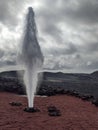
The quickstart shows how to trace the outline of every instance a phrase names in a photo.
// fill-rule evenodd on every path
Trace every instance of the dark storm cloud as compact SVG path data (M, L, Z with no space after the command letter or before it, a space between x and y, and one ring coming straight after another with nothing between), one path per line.
M61 66L59 62L57 63L56 63L52 69L53 70L59 70L68 69L69 70L73 68L72 66L62 65Z
M15 27L18 23L19 22L18 19L18 15L17 15L20 11L21 13L21 10L24 6L25 2L24 4L24 0L23 1L15 0L0 0L0 22L5 25L8 26L8 25L13 26Z
M14 52L14 50L9 51L11 50L9 50L5 51L4 49L0 49L0 67L4 67L6 65L15 65L16 63L16 52Z
M83 24L90 24L97 23L98 19L98 14L97 16L98 12L98 1L96 0L91 1L93 0L68 0L70 1L61 0L62 2L61 1L61 5L60 9L59 14L62 19L70 22L74 22L75 24L75 22L79 24L83 22ZM72 20L73 21L70 21L68 20Z
M4 55L4 52L1 48L0 50L0 57L1 59Z
M60 22L69 22L69 23L73 22L77 24L81 24L79 23L83 22L83 24L97 23L98 19L98 1L96 0L91 1L93 0L68 0L70 1L61 0L59 3L59 0L51 2L51 0L46 0L44 7L40 8L38 13L39 15L37 16L44 18L44 20L47 20L47 24L48 23L52 21L53 22L51 23L56 22L56 24ZM50 6L47 6L48 5Z
M87 71L91 69L97 69L98 49L98 0L45 0L31 0L31 5L29 6L33 6L34 1L39 3L40 1L41 5L34 9L35 13L35 17L37 24L39 35L39 42L43 51L46 61L45 59L45 64L44 68L53 69L55 70L58 69L74 70L79 71L85 68L86 72ZM23 16L23 10L25 13L25 8L29 2L29 0L21 0L23 1L15 0L1 0L0 3L0 22L10 30L12 28L16 29L16 27L20 25L20 17L18 17L22 14ZM9 64L14 61L15 57L16 56L9 53L13 52L10 46L8 55L4 52L0 51L0 56L2 61L9 61L8 64ZM0 45L2 43L8 43L6 38L5 37L5 41L3 37L3 41L0 41ZM1 24L0 27L1 33L3 29L2 25ZM10 40L12 44L15 40ZM6 49L3 50L6 51Z
M82 45L76 45L77 51L78 52L83 55L83 54L88 55L95 55L93 54L98 52L98 42L94 42L90 43L91 42L87 43L86 43ZM96 54L95 57L97 56Z
M61 34L62 36L62 31L58 28L56 24L49 22L51 23L44 24L42 30L44 32L50 36L54 36L53 37L56 41L57 42L61 42L62 41Z
M98 61L94 61L96 62L93 62L89 65L86 66L87 69L91 69L94 70L98 69Z
M91 69L97 69L97 65L94 66L97 62L98 56L98 27L97 29L98 23L98 1L96 0L65 0L56 0L58 1L45 0L45 2L42 7L36 12L39 23L41 23L41 29L44 34L44 36L48 35L56 41L56 44L58 44L58 46L54 46L46 49L45 52L46 57L47 55L47 60L49 54L53 56L52 58L55 58L59 56L65 55L67 58L66 54L71 56L69 60L68 58L67 61L64 66L66 66L67 62L70 62L71 66L73 69L77 66L78 69L82 70L85 67L87 72L88 67L86 63L89 61L92 61L93 65L91 65L95 67L91 67ZM52 66L54 70L54 68L60 68L57 61L53 60L53 64L49 64L48 68L50 66ZM73 34L68 37L67 36L67 30L68 30L71 29L70 34ZM59 62L62 62L62 60L58 59ZM71 45L69 41L73 41ZM66 26L65 30L64 28L64 26L65 24ZM64 31L65 31L65 35L64 36L63 32ZM76 33L74 36L73 33L76 32ZM64 47L59 47L62 45ZM62 31L62 27L64 30L63 31ZM49 60L48 64L50 62ZM78 71L77 69L75 70ZM54 63L54 67L53 65Z
M68 11L69 16L71 13L71 18L74 18L75 20L79 20L80 23L81 21L85 23L83 24L88 23L86 24L93 23L97 23L98 17L97 13L98 15L98 1L94 0L93 1L91 0L82 0L84 1L79 1L79 3L77 4L80 4L76 6L78 6L76 10L72 10L70 14L70 11Z
M83 32L86 38L87 33L91 33L92 37L90 37L92 41L92 38L95 32L96 32L95 27L93 30L93 26L95 26L95 22L97 24L98 15L97 17L98 11L98 1L94 0L95 1L87 0L82 0L84 1L78 0L68 0L70 1L61 0L60 3L61 4L60 6L58 5L59 1L60 0L52 2L48 0L47 0L44 5L37 13L39 23L41 23L41 29L43 33L44 31L44 35L50 35L58 44L62 44L64 42L62 38L62 31L60 26L57 26L61 23L70 25L67 27L71 27L73 28L72 32L73 31L77 30L78 31L78 35L82 30L82 34ZM88 46L90 50L91 47L93 51L95 44L90 44L84 41L85 46ZM80 30L78 30L78 26L82 26L84 28L80 28ZM65 37L65 42L67 39L66 34ZM73 40L71 36L70 38L71 42ZM93 23L91 27L89 24ZM81 39L80 40L83 38L80 36ZM89 39L88 37L85 39ZM70 50L69 48L69 52L70 54ZM49 5L48 7L46 6ZM92 30L91 28L92 27ZM66 30L65 31L66 33ZM97 38L97 35L96 36Z
M52 70L50 71L57 70L61 70L68 69L69 70L74 68L69 66L63 65L59 65L61 64L57 63L55 64L54 64L53 68L49 68L49 67L46 68L44 67L45 70Z
M90 52L94 52L98 51L98 42L94 42L96 43L91 43L90 46L87 46L87 50Z
M49 34L55 38L56 39L60 38L61 41L61 37L62 33L60 26L59 28L58 25L60 23L66 24L69 24L70 28L72 25L72 27L77 30L77 27L82 25L83 26L85 27L92 23L92 26L96 24L97 24L98 18L98 1L94 0L82 0L84 1L78 0L68 0L70 1L61 0L59 3L59 0L57 1L52 2L48 0L46 0L45 4L37 11L37 15L39 20L40 21L42 26L41 27L44 33ZM74 24L76 28L73 27ZM60 2L60 6L59 4ZM94 29L93 31L95 31ZM48 5L50 6L47 6Z
M77 47L72 43L64 43L66 44L61 47L61 46L59 43L58 46L55 47L54 45L54 47L50 49L50 48L46 50L46 53L51 54L55 56L66 55L71 55L76 53L77 51L78 53Z

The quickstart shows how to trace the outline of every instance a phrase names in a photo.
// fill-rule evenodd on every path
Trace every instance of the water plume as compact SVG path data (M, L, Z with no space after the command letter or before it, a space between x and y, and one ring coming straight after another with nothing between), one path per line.
M20 51L18 55L19 58L18 59L19 63L21 63L23 67L24 71L25 69L24 77L24 81L26 86L26 90L28 99L28 106L33 108L34 107L33 104L34 100L34 96L36 89L38 81L38 73L41 69L43 64L43 57L37 38L37 32L35 20L34 12L31 6L30 8L29 6L28 11L26 18L26 24L25 28L23 41L22 44Z

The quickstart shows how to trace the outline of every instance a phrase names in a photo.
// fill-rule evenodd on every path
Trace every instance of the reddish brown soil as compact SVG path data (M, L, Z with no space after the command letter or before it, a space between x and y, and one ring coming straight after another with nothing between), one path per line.
M83 101L80 99L73 97L64 95L47 97L36 97L35 100L35 106L39 108L40 110L40 112L32 113L28 113L23 111L23 110L27 105L27 99L26 97L22 97L14 94L8 93L0 93L0 130L98 130L98 108L97 108L89 102ZM59 109L60 109L62 116L55 117L51 117L48 115L47 108L50 105L54 105ZM13 101L16 102L20 102L24 105L20 106L12 106L8 103Z

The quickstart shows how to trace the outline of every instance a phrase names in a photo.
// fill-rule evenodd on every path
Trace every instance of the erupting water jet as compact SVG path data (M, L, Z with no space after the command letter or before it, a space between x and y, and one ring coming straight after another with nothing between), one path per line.
M29 7L28 9L28 13L26 19L26 26L25 30L24 37L21 50L19 56L19 62L23 65L25 72L24 77L24 81L26 86L26 90L28 99L28 107L30 108L30 112L32 107L33 110L34 106L34 95L36 90L38 79L38 71L40 71L42 67L43 63L43 56L38 42L36 34L37 34L36 24L35 21L34 16L34 12L32 8L33 7ZM29 110L28 108L27 110Z

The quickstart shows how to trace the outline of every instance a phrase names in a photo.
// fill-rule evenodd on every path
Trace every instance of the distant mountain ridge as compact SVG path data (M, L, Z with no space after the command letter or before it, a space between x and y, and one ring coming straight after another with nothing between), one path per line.
M54 72L56 73L52 72L43 72L43 78L42 82L40 86L42 92L44 92L44 94L48 91L52 92L52 90L59 88L61 88L65 90L73 91L74 90L79 93L82 94L88 94L92 95L97 98L98 98L98 71L96 71L90 74L82 73L70 73ZM19 81L20 77L18 77L17 71L10 71L8 72L4 72L0 73L0 90L15 92L17 92L23 94L23 89L24 91L23 86L24 86L22 78L21 77L21 81L20 79ZM20 71L19 73L24 73L24 71Z
M8 78L12 78L10 77L15 78L21 77L19 75L19 74L23 75L24 71L22 70L20 71L5 71L0 73L0 77Z
M68 73L58 72L52 73L54 72L44 72L43 76L44 74L44 78L51 78L49 79L53 78L57 79L68 80L66 79L73 80L71 79L76 80L88 80L98 78L98 71L96 71L90 74L84 73Z
M95 77L98 78L98 71L94 71L94 72L90 74L84 73L70 73L56 72L43 72L43 78L45 79L46 78L50 78L48 77L53 78L58 78L56 79L60 78L63 79L70 78L86 79L84 80L89 79L90 79L94 77L95 79ZM0 73L0 77L18 77L19 76L18 73L21 73L23 76L24 71L22 70L20 71L16 72L18 71L8 71L2 72Z
M95 72L91 73L92 76L98 77L98 71L93 71Z

